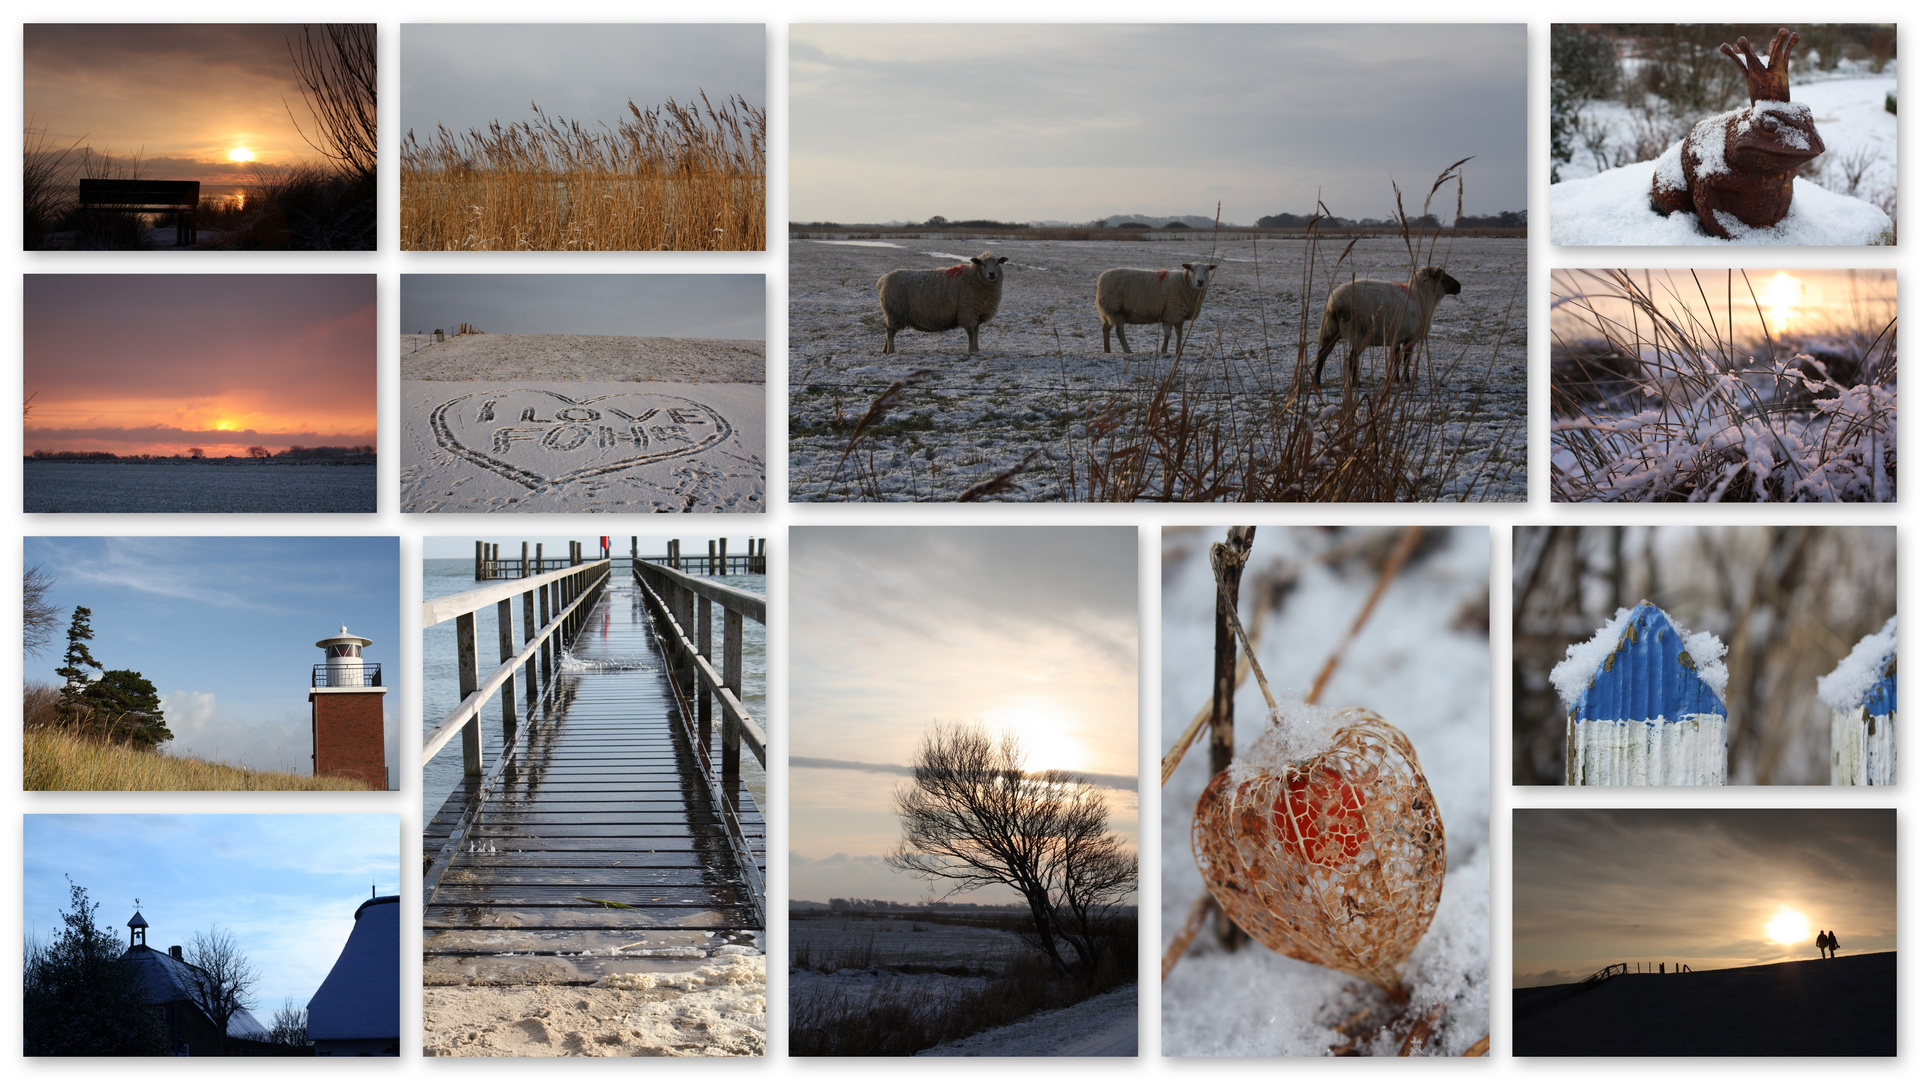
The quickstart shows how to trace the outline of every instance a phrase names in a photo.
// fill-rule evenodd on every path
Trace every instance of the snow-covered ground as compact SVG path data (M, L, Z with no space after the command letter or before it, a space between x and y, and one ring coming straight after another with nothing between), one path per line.
M1892 223L1881 209L1892 205L1897 189L1897 117L1885 109L1887 94L1897 91L1896 61L1877 74L1850 62L1833 74L1795 68L1791 100L1808 105L1826 150L1813 166L1813 176L1796 179L1793 212L1780 225L1741 236L1739 243L1846 246L1876 244ZM1723 245L1729 242L1704 234L1690 215L1657 216L1648 205L1652 159L1613 168L1624 148L1666 146L1679 142L1701 116L1678 116L1657 99L1641 110L1619 100L1593 100L1580 109L1582 136L1575 137L1571 161L1558 164L1560 182L1549 188L1552 242L1567 245Z
M1306 246L1299 240L1265 240L1255 246L1245 238L1214 243L1198 230L1190 239L1137 242L995 240L984 245L1009 259L1000 311L980 331L981 353L968 356L965 332L898 334L895 354L883 356L884 328L874 283L887 269L949 266L980 253L951 241L793 241L790 245L789 469L791 497L797 501L872 498L888 501L946 500L1033 457L1008 498L1036 501L1075 499L1069 460L1078 471L1078 497L1085 498L1088 418L1142 403L1168 372L1171 359L1155 359L1160 335L1151 325L1129 331L1136 353L1103 352L1093 287L1103 269L1131 266L1170 268L1201 259L1219 265L1187 348L1183 371L1212 379L1201 412L1230 414L1232 431L1260 431L1292 384L1295 348L1302 332L1301 282ZM1460 358L1453 383L1439 384L1447 446L1464 441L1458 484L1481 480L1473 493L1449 490L1450 497L1525 498L1525 239L1443 239L1433 261L1443 263L1464 289L1438 306L1430 337L1432 369ZM1339 274L1405 280L1412 270L1401 239L1384 237L1359 240ZM854 463L840 465L852 425L890 385L921 369L929 369L861 443ZM1315 334L1341 241L1322 248L1324 266L1306 306L1308 338ZM1371 352L1361 377L1365 383L1378 379L1379 351ZM1329 360L1329 401L1339 395L1338 361ZM854 483L871 455L872 480Z
M1135 983L1066 1008L1040 1013L1019 1022L922 1051L918 1056L1038 1057L1045 1056L1137 1057L1139 1029L1138 987Z
M1448 869L1438 911L1403 971L1414 1015L1445 1005L1429 1054L1459 1055L1490 1031L1490 668L1487 614L1490 544L1485 528L1464 527L1440 531L1445 541L1401 570L1322 694L1321 705L1369 707L1407 734L1419 757L1446 830ZM1332 1027L1382 994L1359 979L1277 954L1254 942L1228 954L1212 944L1211 929L1203 933L1162 985L1162 1051L1171 1056L1318 1056L1344 1040ZM1280 607L1268 615L1259 657L1276 693L1305 694L1333 646L1360 610L1377 581L1373 567L1397 537L1397 530L1328 530L1260 526L1243 584L1243 611L1250 625L1255 583L1283 563L1299 574ZM1207 559L1207 544L1224 538L1224 529L1168 529L1163 535L1162 751L1167 750L1208 696L1212 659L1214 586ZM1193 808L1209 778L1204 733L1162 790L1162 947L1177 933L1204 886L1190 849ZM1251 676L1236 697L1236 746L1249 747L1266 726L1266 706ZM1399 1034L1384 1032L1362 1052L1393 1054L1399 1050Z
M1017 936L1004 930L904 918L798 917L789 919L789 1000L795 1002L811 997L830 995L861 1001L876 995L894 998L910 995L946 996L981 989L1025 948ZM823 965L834 965L834 971L816 970ZM837 965L864 962L861 968ZM797 966L803 958L809 966Z

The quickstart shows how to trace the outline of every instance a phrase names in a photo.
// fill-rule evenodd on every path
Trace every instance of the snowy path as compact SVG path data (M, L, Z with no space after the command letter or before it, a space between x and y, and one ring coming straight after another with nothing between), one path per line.
M1138 986L1130 985L1063 1009L1038 1014L1022 1021L923 1051L919 1056L975 1056L1014 1057L1060 1056L1127 1057L1138 1056Z

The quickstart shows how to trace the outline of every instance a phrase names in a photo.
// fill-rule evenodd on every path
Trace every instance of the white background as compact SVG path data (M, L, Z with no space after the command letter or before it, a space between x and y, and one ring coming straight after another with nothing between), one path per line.
M1913 269L1912 240L1906 250L1553 249L1547 242L1547 88L1550 21L1776 18L1797 13L1729 5L1514 3L1417 4L1390 0L1338 7L1231 0L1209 4L982 0L964 6L861 2L668 4L585 1L545 8L499 2L300 5L167 11L115 0L80 7L35 0L21 14L34 21L149 21L178 14L200 19L379 21L381 36L381 250L376 253L20 253L18 171L7 173L0 254L7 264L3 447L20 447L20 272L378 273L380 280L380 515L188 516L22 515L18 465L0 471L0 521L6 522L5 575L17 573L21 535L399 534L402 558L402 641L379 649L398 672L419 671L420 536L699 534L770 535L769 727L777 748L770 766L769 909L783 911L786 898L784 729L786 528L806 524L1134 524L1140 526L1142 767L1146 777L1157 755L1159 527L1167 524L1479 524L1493 530L1494 873L1493 1062L1450 1066L1514 1075L1524 1072L1618 1070L1622 1064L1510 1058L1509 808L1574 806L1909 806L1912 789L1561 790L1508 788L1510 527L1527 523L1904 523L1913 512L1892 507L1554 507L1546 502L1547 273L1550 267L1857 267ZM1530 221L1531 501L1523 505L1422 507L1014 506L788 506L785 502L786 25L806 21L1287 21L1330 17L1403 21L1528 21L1529 29ZM398 275L408 272L764 272L768 281L768 514L763 519L703 514L659 524L641 518L399 515ZM403 253L398 251L399 31L405 21L527 21L530 17L579 21L747 21L768 25L769 247L768 253ZM19 793L16 780L0 780L13 812L399 812L403 867L419 849L417 779L400 791L367 795ZM1158 841L1143 836L1141 1057L1137 1062L1006 1062L1019 1075L1169 1074L1204 1067L1158 1059ZM751 1070L780 1076L849 1066L785 1058L784 934L778 924L770 930L769 1061L665 1068ZM18 971L20 826L10 819L0 829L0 916L11 970ZM419 997L403 992L403 1062L379 1068L412 1074L466 1067L418 1059ZM1835 22L1896 19L1898 4L1820 4L1805 15ZM0 115L22 117L18 23L0 77ZM419 687L407 684L388 697L388 723L420 731ZM1662 1076L1752 1069L1753 1062L1670 1062L1626 1066ZM1764 1065L1773 1072L1832 1068L1890 1073L1896 1062L1842 1060ZM1142 70L1136 83L1114 92L1147 94L1166 81L1209 78L1204 70ZM0 619L0 688L20 685L11 619ZM8 709L0 773L20 777L18 711ZM19 997L11 982L0 1003L8 1055L18 1054ZM28 1068L105 1077L113 1063L33 1061ZM407 925L402 985L417 984L418 926ZM402 740L409 749L392 765L397 776L418 777L417 741ZM1157 790L1143 781L1140 819L1159 821ZM1902 1034L1915 1007L1903 964ZM1444 124L1445 101L1409 101ZM19 161L19 128L8 128L5 161ZM561 1070L570 1066L519 1061L499 1068ZM417 910L418 882L407 882L403 896ZM898 1063L874 1060L851 1067L892 1070ZM266 1068L310 1068L306 1062L275 1062ZM1245 1063L1220 1066L1241 1073L1264 1067ZM1163 152L1181 152L1174 132Z

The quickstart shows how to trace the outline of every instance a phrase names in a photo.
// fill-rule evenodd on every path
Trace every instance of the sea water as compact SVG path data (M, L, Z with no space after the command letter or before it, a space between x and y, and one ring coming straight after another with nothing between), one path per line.
M377 513L377 466L345 465L267 463L173 464L55 462L27 460L23 466L24 512L38 513Z
M454 619L423 630L423 736L460 702ZM742 702L748 714L765 728L767 724L765 701L765 628L752 620L744 620ZM423 821L430 821L460 781L463 768L460 738L456 736L432 759L423 763ZM497 583L474 580L472 559L423 559L423 600L429 601ZM490 768L496 760L503 736L498 695L482 708L483 767ZM498 643L497 607L489 603L475 613L475 639L482 644L482 677L491 668L486 663L486 643ZM763 811L766 793L765 773L751 752L742 747L742 779ZM767 580L764 575L731 575L708 579L765 597ZM518 599L513 606L516 648L524 647L524 628ZM517 709L524 722L525 684L516 679ZM717 764L719 756L720 725L715 719L713 757Z

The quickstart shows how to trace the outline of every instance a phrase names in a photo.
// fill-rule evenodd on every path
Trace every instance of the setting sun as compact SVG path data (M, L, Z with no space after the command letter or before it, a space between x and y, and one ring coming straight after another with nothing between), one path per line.
M228 150L228 160L236 162L247 162L254 160L254 153L249 147L236 147Z
M1784 272L1777 272L1761 291L1760 300L1767 321L1772 331L1779 332L1796 319L1806 291L1800 280Z
M1789 908L1783 908L1766 924L1766 931L1770 940L1778 944L1791 944L1807 939L1810 932L1810 926L1807 917Z

